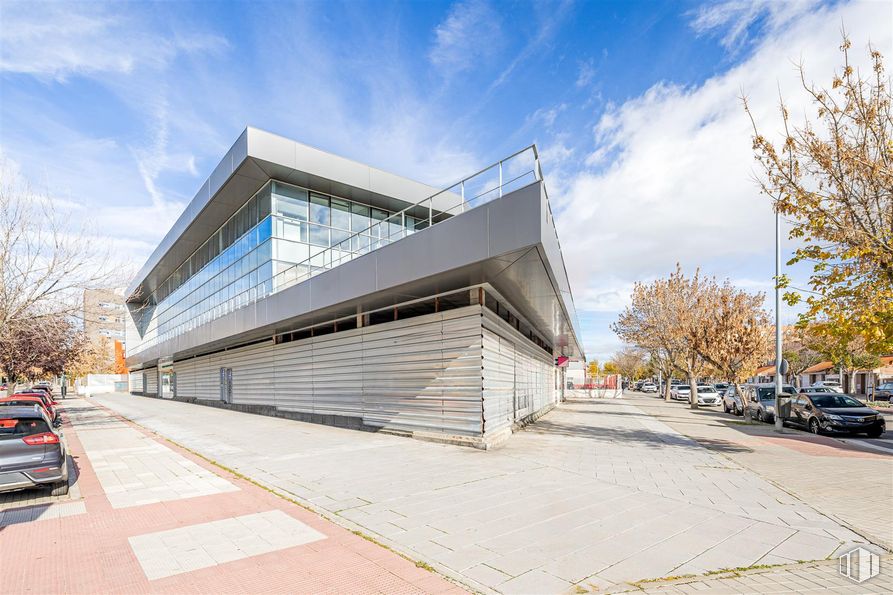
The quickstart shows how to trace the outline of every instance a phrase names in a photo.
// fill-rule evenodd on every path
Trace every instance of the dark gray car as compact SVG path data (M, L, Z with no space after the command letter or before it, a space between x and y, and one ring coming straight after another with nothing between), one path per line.
M67 454L61 434L56 430L44 411L37 405L33 407L5 407L0 410L0 492L31 488L49 487L53 496L68 494L68 475Z

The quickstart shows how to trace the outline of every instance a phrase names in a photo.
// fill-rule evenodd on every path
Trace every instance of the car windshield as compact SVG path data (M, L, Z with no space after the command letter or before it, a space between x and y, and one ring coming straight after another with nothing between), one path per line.
M690 390L690 385L677 385L677 389L680 390Z
M713 386L705 385L698 385L697 390L700 392L716 392L715 388Z
M862 403L855 399L846 395L836 394L824 394L811 397L811 399L814 405L820 408L841 408L864 407Z
M885 384L881 384L878 388L884 390L893 390L893 383L883 383Z
M774 400L775 396L775 387L762 387L758 389L759 400ZM782 393L796 393L797 391L791 386L786 386L782 385Z

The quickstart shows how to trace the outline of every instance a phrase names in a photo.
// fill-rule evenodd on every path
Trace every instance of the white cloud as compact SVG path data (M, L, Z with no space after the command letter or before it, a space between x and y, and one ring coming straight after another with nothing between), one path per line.
M703 4L693 15L691 26L699 34L708 33L719 34L723 45L728 48L734 48L748 41L750 31L762 18L768 21L766 27L771 31L776 31L789 24L790 21L807 13L818 5L818 0L728 0L724 2Z
M596 70L591 60L586 62L582 62L579 67L578 76L575 84L578 87L587 87L593 80L597 71Z
M73 75L94 75L102 73L130 73L140 65L158 68L168 64L177 54L221 49L227 45L223 38L194 31L184 37L171 33L160 38L145 29L146 15L126 16L109 5L62 2L5 2L3 8L3 25L0 29L0 71L21 73L62 81Z
M429 55L430 62L446 76L450 76L478 65L481 60L489 59L501 46L503 35L500 16L485 0L466 0L453 5L445 19L434 29L435 39Z
M779 86L796 120L814 111L805 101L793 61L804 60L808 76L825 85L840 62L840 23L853 33L854 48L851 57L863 60L869 40L877 47L892 47L888 3L854 3L813 10L795 19L775 19L747 60L693 88L666 82L657 84L642 95L608 109L595 128L588 168L567 180L565 193L552 193L560 239L580 312L620 310L632 282L667 275L679 261L689 273L700 265L706 274L748 280L747 289L764 290L773 273L774 217L767 197L761 196L755 183L750 124L739 99L742 91L748 96L756 117L765 133L778 133L779 123L777 108Z

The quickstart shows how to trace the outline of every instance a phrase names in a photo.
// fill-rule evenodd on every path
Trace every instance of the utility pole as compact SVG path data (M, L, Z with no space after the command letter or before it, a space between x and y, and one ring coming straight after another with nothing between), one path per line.
M775 346L776 350L775 367L775 404L774 427L776 432L782 432L783 422L781 416L782 369L783 358L782 353L781 301L781 290L780 286L781 272L781 218L776 204L775 221L775 230L776 234L775 243L775 279L776 283L775 290Z

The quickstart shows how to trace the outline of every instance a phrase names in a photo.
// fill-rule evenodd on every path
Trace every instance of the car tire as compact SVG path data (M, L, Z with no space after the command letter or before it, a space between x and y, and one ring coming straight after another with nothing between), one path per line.
M731 412L729 407L727 403L724 402L723 404L723 408L725 413L728 414Z
M878 429L874 429L866 433L869 438L880 438L883 434L884 432L885 431L879 428Z
M69 490L69 486L67 480L66 481L62 481L52 485L50 492L50 496L63 496L68 494Z
M759 409L757 411L757 421L762 422L764 422L763 413L763 411Z
M815 417L809 420L808 426L810 433L817 435L821 435L821 428L819 423Z
M737 405L738 404L734 405L734 414L737 416L743 416L743 410L738 407Z

